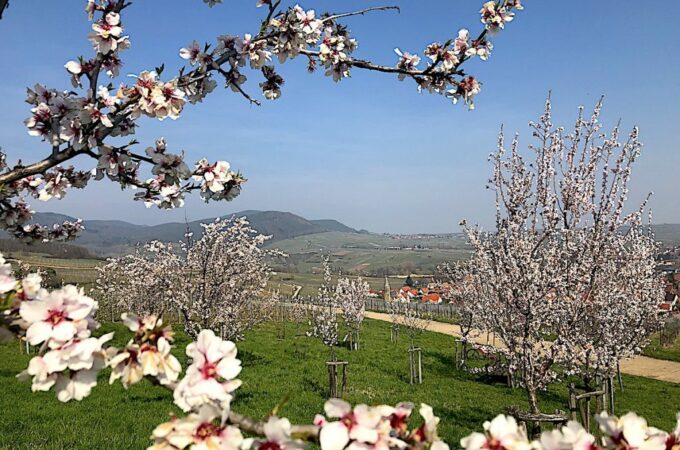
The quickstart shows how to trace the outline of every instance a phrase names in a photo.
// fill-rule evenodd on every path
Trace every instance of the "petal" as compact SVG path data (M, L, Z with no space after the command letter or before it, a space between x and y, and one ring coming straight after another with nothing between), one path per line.
M343 450L349 441L349 434L347 428L340 422L330 422L321 429L320 436L320 443L322 450Z
M72 322L68 321L63 321L53 327L52 332L52 337L56 340L61 342L65 342L73 338L76 333L76 329Z
M269 417L271 418L265 423L264 427L264 431L266 436L269 440L277 443L281 443L285 442L289 440L290 436L291 425L289 420L286 418Z
M330 399L325 403L324 408L327 416L333 418L340 418L342 417L351 411L351 407L349 403L339 399Z
M20 307L20 316L25 320L30 323L46 320L48 316L48 310L46 302L37 300L34 301L24 302L23 301Z
M31 345L37 345L43 342L50 338L52 331L51 325L46 322L40 321L32 324L28 329L26 334L26 338Z
M223 378L227 380L231 380L237 377L241 371L241 361L237 359L222 359L218 365L216 369L218 374Z

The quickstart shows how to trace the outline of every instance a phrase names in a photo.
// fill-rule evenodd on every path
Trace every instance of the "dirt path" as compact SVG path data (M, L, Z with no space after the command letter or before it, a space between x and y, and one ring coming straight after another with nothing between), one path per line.
M680 383L680 362L669 361L651 358L644 356L638 356L631 359L621 361L621 369L622 373L649 378L657 380L675 383ZM431 322L428 328L428 331L454 336L460 336L460 328L458 325L439 322ZM389 314L366 311L366 317L371 319L385 321L391 321ZM478 343L485 344L494 342L485 335L480 335L473 340Z

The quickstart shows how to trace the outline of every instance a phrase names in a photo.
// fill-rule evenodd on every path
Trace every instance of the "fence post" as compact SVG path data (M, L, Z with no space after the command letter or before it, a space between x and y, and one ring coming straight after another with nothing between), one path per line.
M326 361L329 374L329 398L342 398L347 385L347 372L348 361ZM341 370L340 391L338 391L338 381L337 377L338 373L337 367L341 365Z
M416 347L412 347L408 349L409 356L410 384L422 384L422 355L421 348Z

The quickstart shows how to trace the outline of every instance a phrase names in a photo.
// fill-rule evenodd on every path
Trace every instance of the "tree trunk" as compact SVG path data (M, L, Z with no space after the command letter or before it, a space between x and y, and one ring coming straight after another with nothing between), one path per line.
M540 414L536 389L532 387L527 387L527 392L530 411L533 414Z
M533 387L526 387L527 391L530 410L531 414L540 414L536 389ZM540 422L528 422L529 426L527 430L529 439L537 438L541 432Z

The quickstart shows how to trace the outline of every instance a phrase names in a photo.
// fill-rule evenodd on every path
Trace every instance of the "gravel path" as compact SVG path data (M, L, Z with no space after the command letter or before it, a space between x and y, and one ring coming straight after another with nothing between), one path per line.
M675 383L680 383L680 362L671 361L656 359L644 356L638 356L631 359L621 360L621 372L626 374L645 377L657 380ZM458 325L439 322L431 322L427 330L452 336L460 336L460 328ZM366 311L366 317L371 319L385 321L391 321L389 314ZM482 344L493 343L493 339L488 339L487 335L481 335L475 338L475 341Z

